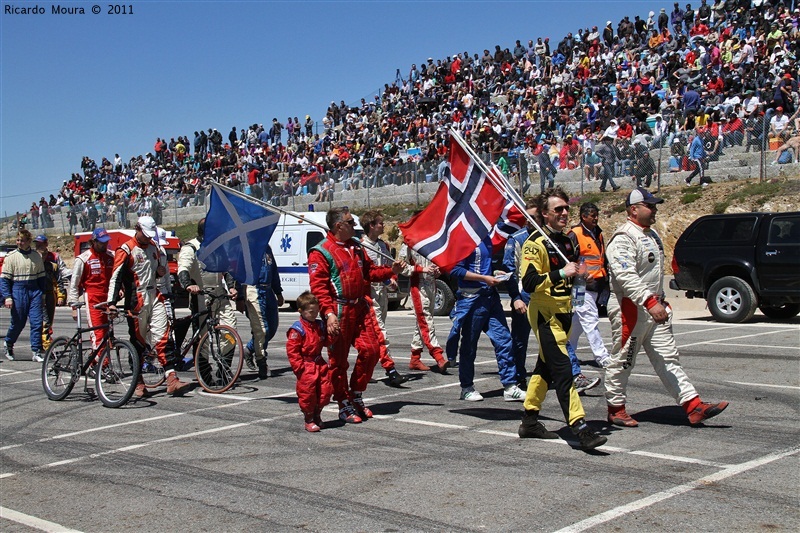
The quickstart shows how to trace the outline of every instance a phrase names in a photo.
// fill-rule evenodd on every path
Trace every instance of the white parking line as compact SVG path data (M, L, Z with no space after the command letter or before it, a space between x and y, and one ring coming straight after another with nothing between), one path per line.
M796 350L800 350L800 346L788 346L766 345L754 345L739 343L735 343L719 342L715 345L722 346L733 346L753 348L761 348L781 350L790 349Z
M776 333L780 333L782 330L773 330L773 331L757 333L755 334L744 335L733 337L728 337L723 340L727 341L765 335ZM715 344L721 342L717 339L702 341L681 345L677 348L681 349L692 346L702 345L709 344Z
M623 516L640 510L665 500L728 478L800 452L800 447L771 454L746 462L724 468L720 471L648 496L588 518L561 529L555 533L577 533L605 523Z
M774 388L778 388L794 390L800 390L800 386L778 385L758 383L744 382L731 381L727 381L727 383L750 386L759 387Z
M59 524L18 512L4 507L0 507L0 518L6 519L38 530L50 533L80 533L79 531L68 528Z

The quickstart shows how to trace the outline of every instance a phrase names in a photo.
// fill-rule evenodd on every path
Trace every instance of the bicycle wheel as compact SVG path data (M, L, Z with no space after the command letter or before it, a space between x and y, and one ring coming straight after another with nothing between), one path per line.
M58 401L62 400L70 393L80 376L78 348L76 343L71 343L67 337L59 337L53 340L46 353L41 372L42 383L44 391L50 400Z
M138 353L130 342L114 338L113 343L109 343L104 351L100 363L100 370L96 375L96 391L101 401L105 406L114 408L122 406L129 400L133 393L140 375L141 365Z
M140 375L147 388L156 388L162 385L166 381L164 368L159 361L156 355L152 352L146 353L143 358Z
M243 348L241 339L235 329L225 325L218 325L211 331L205 333L200 339L195 356L195 370L198 381L204 390L213 393L221 393L231 388L236 382L242 369L243 361L242 356Z

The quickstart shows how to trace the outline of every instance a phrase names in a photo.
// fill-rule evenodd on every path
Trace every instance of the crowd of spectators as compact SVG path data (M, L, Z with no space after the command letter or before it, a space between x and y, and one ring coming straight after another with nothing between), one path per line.
M793 0L703 0L630 18L569 33L557 42L541 37L477 53L463 52L411 66L407 74L384 86L382 93L353 105L331 103L319 124L307 116L301 124L297 117L232 130L225 136L214 128L175 138L158 138L151 152L123 162L119 155L98 165L88 157L55 197L31 207L42 220L40 205L70 209L70 231L92 229L98 222L117 219L125 227L128 213L150 214L158 221L167 200L174 199L182 206L201 203L211 179L284 206L290 196L310 192L318 202L333 198L334 191L438 179L446 152L450 128L455 128L482 154L510 168L524 188L530 186L530 173L539 172L542 185L553 180L558 170L583 167L585 179L597 178L611 157L613 175L650 179L655 168L646 151L665 146L679 159L692 134L707 135L712 160L726 145L763 145L766 134L787 138L798 126L797 56L800 51L800 11Z

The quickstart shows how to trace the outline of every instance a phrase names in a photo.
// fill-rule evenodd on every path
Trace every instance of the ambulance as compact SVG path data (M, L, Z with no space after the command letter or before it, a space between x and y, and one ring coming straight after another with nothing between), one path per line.
M327 232L326 212L299 212L292 214L281 214L278 223L270 241L270 245L278 268L284 299L288 304L294 308L297 297L303 292L310 289L308 269L308 254L312 248L324 240ZM399 279L400 290L389 292L389 309L397 309L407 294L408 280ZM361 238L364 233L357 216L353 215L356 222L356 237Z

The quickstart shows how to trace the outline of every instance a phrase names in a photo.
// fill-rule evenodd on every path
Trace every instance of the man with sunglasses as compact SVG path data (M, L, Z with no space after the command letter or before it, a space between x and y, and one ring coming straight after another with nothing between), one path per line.
M611 288L608 311L612 326L613 347L610 364L606 367L605 394L608 406L608 421L617 426L636 427L639 423L626 412L627 384L639 350L643 348L664 386L684 409L692 426L721 413L729 403L725 401L714 404L703 402L689 380L681 365L671 326L672 309L665 300L663 279L664 269L664 251L661 239L651 226L655 223L658 205L664 201L640 186L629 193L626 202L628 219L614 234L607 246L608 270Z
M319 300L320 311L332 343L329 350L329 362L335 399L339 404L339 419L348 423L360 423L363 419L372 417L372 411L365 406L362 396L371 378L380 353L382 334L369 297L371 282L383 282L402 272L406 265L403 261L395 261L391 266L378 266L372 261L358 242L354 240L356 221L347 208L335 208L328 211L326 221L329 231L325 239L309 252L308 265L311 291ZM358 353L349 384L347 379L348 355L351 346L355 347Z
M574 233L567 231L569 210L568 195L559 187L547 189L539 198L539 210L544 221L543 232L533 232L523 245L520 272L523 290L529 292L528 318L539 344L538 358L526 392L522 422L518 431L520 438L556 439L559 435L546 429L539 419L540 409L550 386L554 388L564 416L584 450L591 450L606 443L608 439L597 434L585 421L585 413L573 380L572 364L566 347L572 322L571 291L574 277L579 273L578 259L579 247Z

